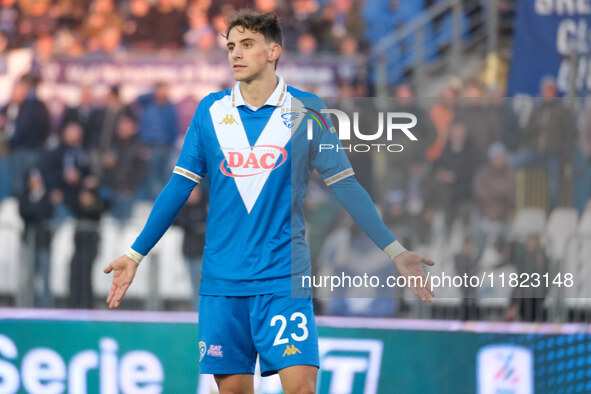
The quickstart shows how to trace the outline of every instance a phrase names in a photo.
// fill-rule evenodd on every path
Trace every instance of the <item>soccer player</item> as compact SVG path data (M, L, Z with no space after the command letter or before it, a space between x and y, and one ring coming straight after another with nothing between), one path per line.
M213 374L221 393L252 393L255 365L258 353L262 376L279 373L285 393L313 393L315 389L319 361L318 340L311 298L292 298L292 257L309 265L309 252L305 243L302 204L311 172L314 167L358 224L393 260L401 275L426 277L421 264L434 265L433 261L403 248L382 222L369 196L356 180L346 155L342 151L318 152L319 143L339 144L337 133L315 129L313 138L308 141L306 133L292 133L291 103L299 98L315 99L313 95L288 86L274 72L282 50L282 32L276 16L270 13L261 14L251 11L241 11L230 21L226 31L228 58L236 83L233 88L208 95L200 102L186 135L180 157L169 182L159 195L144 228L129 251L109 264L104 273L114 272L112 288L107 299L110 308L118 307L132 281L141 260L157 242L171 224L194 187L208 174L210 182L210 200L200 294L199 323L200 368L202 373ZM410 289L425 302L435 295L428 284L418 285ZM298 139L313 149L295 149L293 140Z

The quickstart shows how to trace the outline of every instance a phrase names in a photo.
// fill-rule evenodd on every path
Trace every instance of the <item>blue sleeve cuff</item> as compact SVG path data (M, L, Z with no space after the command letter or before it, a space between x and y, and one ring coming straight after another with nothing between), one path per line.
M181 175L174 173L168 183L159 195L154 204L148 219L142 231L133 244L132 249L136 252L144 256L153 248L170 226L197 183Z
M397 240L394 236L383 222L378 213L370 196L358 182L354 176L349 176L330 185L332 191L343 206L359 226L379 248L384 249Z

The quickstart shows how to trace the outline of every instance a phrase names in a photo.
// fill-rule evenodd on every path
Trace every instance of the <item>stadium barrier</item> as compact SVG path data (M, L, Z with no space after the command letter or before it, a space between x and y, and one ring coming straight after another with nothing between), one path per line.
M547 324L499 323L319 317L320 353L319 393L402 393L433 392L482 394L504 392L524 393L541 392L589 392L591 388L591 331L589 325L575 324ZM0 393L44 392L59 393L207 393L216 392L212 376L199 376L200 351L206 355L210 348L223 357L226 350L215 344L198 344L197 314L189 313L8 309L0 309ZM256 393L279 393L281 389L277 375L269 378L256 378ZM290 343L285 349L284 358L297 349L297 344Z

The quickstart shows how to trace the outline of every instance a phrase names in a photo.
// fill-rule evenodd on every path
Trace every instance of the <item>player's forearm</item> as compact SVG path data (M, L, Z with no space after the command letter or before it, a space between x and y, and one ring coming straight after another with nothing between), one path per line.
M132 246L128 256L136 261L149 253L149 252L160 239L170 226L190 194L196 183L188 178L175 174L173 174L169 182L159 195L155 202L148 219L144 228Z
M378 213L370 196L358 182L355 177L351 176L333 184L330 187L336 197L363 231L369 236L376 245L382 249L392 258L405 250L386 226L383 222Z

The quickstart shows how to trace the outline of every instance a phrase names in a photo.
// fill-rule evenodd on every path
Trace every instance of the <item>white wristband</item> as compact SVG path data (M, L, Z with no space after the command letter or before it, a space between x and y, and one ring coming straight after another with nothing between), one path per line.
M131 248L124 254L132 260L139 264L145 256L137 252Z
M384 251L392 260L400 254L406 250L401 244L398 240L396 240L387 246L384 250Z

